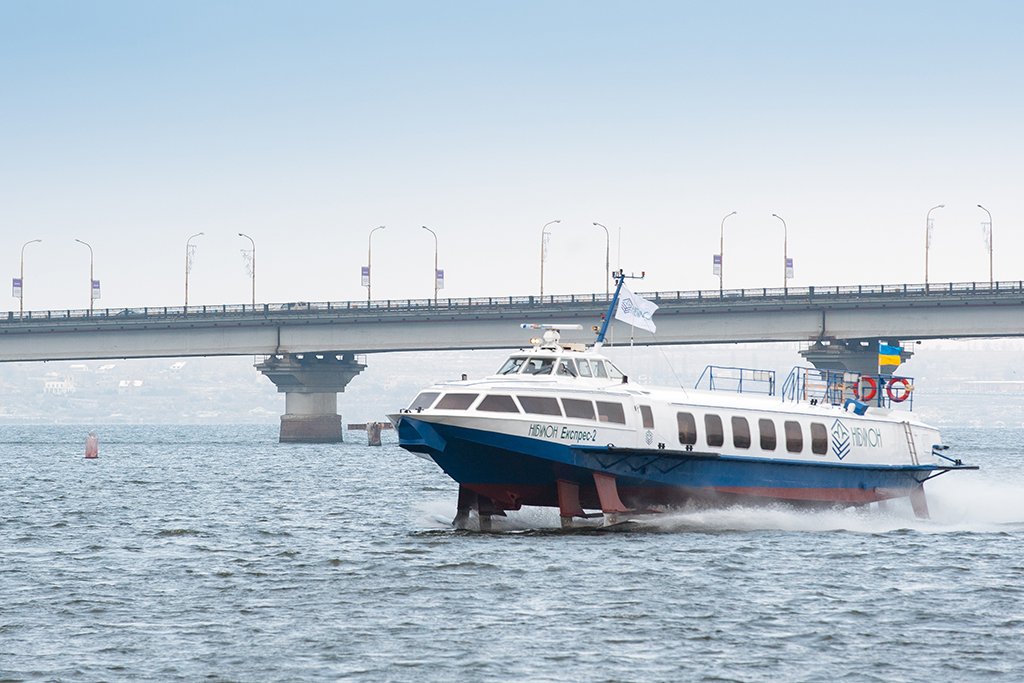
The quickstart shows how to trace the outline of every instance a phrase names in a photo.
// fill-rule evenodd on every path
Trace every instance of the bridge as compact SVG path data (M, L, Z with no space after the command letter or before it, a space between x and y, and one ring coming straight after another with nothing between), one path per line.
M286 396L286 411L282 417L281 438L286 441L333 441L342 437L336 395L365 367L364 354L399 351L519 348L526 340L519 323L580 323L585 330L563 334L564 342L590 343L608 305L605 294L533 296L204 306L14 312L0 318L0 362L237 355L264 356L257 366ZM641 294L659 305L656 336L638 330L635 342L641 345L803 341L811 344L801 353L815 366L874 374L877 370L877 343L947 338L1024 336L1024 281L963 283L653 292ZM629 340L630 327L616 321L612 326L613 342Z

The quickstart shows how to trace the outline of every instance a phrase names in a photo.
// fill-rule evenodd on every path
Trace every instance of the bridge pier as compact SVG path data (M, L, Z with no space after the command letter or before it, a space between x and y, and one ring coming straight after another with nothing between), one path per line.
M342 420L337 411L337 393L343 392L348 383L367 366L357 361L352 353L329 352L321 354L287 354L271 356L255 367L270 379L285 396L285 413L281 418L279 442L318 443L334 443L343 441Z
M878 354L879 339L862 340L858 339L834 339L824 343L820 340L799 353L816 368L846 372L853 372L865 375L879 375ZM913 355L912 351L904 349L901 354L901 359L904 363ZM892 346L900 346L899 340L884 340L883 343ZM881 374L891 374L893 369L889 369Z

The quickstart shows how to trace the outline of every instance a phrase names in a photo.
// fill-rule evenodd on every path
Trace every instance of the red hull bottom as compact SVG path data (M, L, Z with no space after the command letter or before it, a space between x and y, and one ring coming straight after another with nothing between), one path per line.
M650 507L677 507L692 503L724 505L745 504L763 505L775 502L783 502L800 506L832 506L837 504L860 505L902 497L911 497L915 490L911 489L755 488L620 487L617 492L624 504L632 508ZM468 483L462 485L480 495L492 499L498 509L513 510L524 506L559 507L557 486L512 485ZM602 509L596 487L579 487L579 501L585 509Z

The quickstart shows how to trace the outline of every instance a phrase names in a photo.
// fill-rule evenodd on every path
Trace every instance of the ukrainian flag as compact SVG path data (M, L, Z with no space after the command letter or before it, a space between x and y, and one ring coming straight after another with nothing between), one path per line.
M879 343L879 366L899 366L902 361L901 356L902 348Z

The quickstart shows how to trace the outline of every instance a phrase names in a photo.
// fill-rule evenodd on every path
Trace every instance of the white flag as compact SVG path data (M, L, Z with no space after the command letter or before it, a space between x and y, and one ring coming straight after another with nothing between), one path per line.
M653 315L658 308L656 304L630 292L627 287L622 285L618 303L614 317L635 327L647 330L652 333L656 333L656 326L653 321Z

